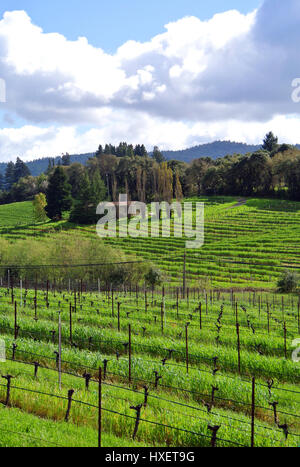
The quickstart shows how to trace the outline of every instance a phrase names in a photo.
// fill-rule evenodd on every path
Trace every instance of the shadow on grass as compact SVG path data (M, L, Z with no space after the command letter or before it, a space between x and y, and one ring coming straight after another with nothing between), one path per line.
M258 198L248 198L246 204L249 207L253 207L259 210L267 211L282 212L296 212L300 211L300 202L287 200L278 199Z

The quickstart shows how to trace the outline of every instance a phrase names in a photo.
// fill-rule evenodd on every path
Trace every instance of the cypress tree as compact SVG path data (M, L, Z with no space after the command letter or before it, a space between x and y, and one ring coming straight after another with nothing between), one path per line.
M15 180L15 166L13 162L9 162L7 165L5 173L5 188L7 191L10 190Z
M46 195L47 203L45 210L49 218L53 220L61 220L63 211L66 211L70 209L72 204L71 191L71 187L67 182L67 178L64 171L61 167L57 167L52 174L49 179L49 183Z
M91 180L86 172L81 183L78 199L75 202L75 204L70 216L70 221L75 223L84 224L92 224L98 221L98 217L96 214L96 210L98 205L105 197L106 192L106 188L104 183L98 173L96 173Z
M14 183L17 183L20 179L21 178L25 177L30 176L30 171L25 163L18 157L15 164L14 169Z

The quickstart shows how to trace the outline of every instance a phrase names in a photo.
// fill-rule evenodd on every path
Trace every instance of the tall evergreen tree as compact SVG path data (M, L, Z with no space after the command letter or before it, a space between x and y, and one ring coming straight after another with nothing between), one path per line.
M49 218L53 220L61 220L63 211L66 211L70 209L72 204L71 194L71 187L67 182L67 178L64 171L61 167L57 167L54 171L49 180L48 188L46 194L47 205L45 210Z
M0 173L0 191L4 189L5 184L4 181L4 177L2 173Z
M155 161L156 159L156 162L161 163L165 161L166 160L165 158L157 146L155 146L153 150L153 152L152 156Z
M14 183L17 183L20 179L25 177L30 176L30 171L25 163L18 157L15 164L14 169Z
M64 166L70 166L71 164L71 159L69 153L65 153L67 154L63 154L61 159L63 167Z
M273 133L274 132L269 132L265 137L263 141L262 149L268 151L268 152L272 152L277 149L278 145L278 137L275 137Z
M141 154L139 154L143 157L147 157L148 155L148 153L143 143L141 146L140 152L141 150Z
M96 214L96 210L99 203L105 199L106 189L105 185L100 176L99 173L94 174L91 180L86 172L82 180L79 193L78 198L75 202L74 207L71 212L70 221L81 224L91 224L97 222L98 218Z
M99 157L97 158L102 157L100 156L104 153L102 145L100 144L97 151L96 152L95 157Z
M9 162L7 165L5 173L5 188L8 192L10 190L12 186L15 181L15 166L13 162Z

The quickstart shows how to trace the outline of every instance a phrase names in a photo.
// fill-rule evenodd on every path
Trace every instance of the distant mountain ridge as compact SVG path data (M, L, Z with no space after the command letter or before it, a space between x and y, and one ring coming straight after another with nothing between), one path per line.
M228 141L215 141L215 142L198 145L184 150L172 151L162 151L163 155L169 160L173 159L178 160L185 162L190 162L194 159L202 157L210 157L213 159L226 156L226 155L238 153L239 154L246 154L250 152L254 152L260 149L262 145L250 145L243 143L234 142Z
M162 151L163 155L169 160L176 160L184 162L190 162L194 159L205 157L210 157L214 159L237 153L240 154L245 154L257 151L261 148L261 145L249 145L245 143L226 141L215 141L215 142L203 144L182 150L168 151ZM40 158L26 163L32 175L37 176L46 171L48 167L49 157ZM85 154L70 155L71 163L77 162L82 164L86 164L87 160L95 155L95 153L87 153ZM0 165L0 173L4 174L7 164L3 162ZM61 158L59 155L54 159L57 163ZM300 150L300 145L298 144L295 146Z
M31 175L35 176L39 175L47 170L49 161L49 156L44 158L40 158L32 161L26 162L26 164L30 171ZM87 160L95 155L95 153L85 153L87 154L74 155L70 155L71 163L77 162L82 164L86 164ZM7 163L2 162L0 165L0 173L4 174L6 169ZM61 156L54 157L57 164L61 160Z

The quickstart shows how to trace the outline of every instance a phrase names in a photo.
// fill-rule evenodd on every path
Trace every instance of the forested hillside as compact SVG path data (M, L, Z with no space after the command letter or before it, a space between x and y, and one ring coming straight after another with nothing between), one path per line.
M186 162L190 162L194 159L202 157L210 157L214 159L228 155L237 154L244 154L257 151L261 148L261 145L249 145L244 143L240 143L228 141L216 141L211 143L198 145L193 147L182 150L172 151L162 151L164 156L169 160L178 160Z
M100 144L94 156L88 158L85 165L78 162L74 163L68 154L63 155L60 160L48 159L46 170L38 176L33 176L24 162L18 158L16 163L10 162L6 168L5 175L0 177L0 203L4 204L21 201L31 200L37 195L45 195L47 199L47 216L54 220L60 219L63 211L71 209L71 221L79 223L93 223L96 219L96 207L101 200L117 201L120 193L127 193L129 199L143 202L180 200L187 197L210 195L276 197L300 200L300 150L288 144L279 144L276 136L271 132L266 135L260 150L244 154L235 154L215 159L208 157L200 157L188 163L177 160L167 161L157 146L150 155L143 144L134 146L124 142L116 146L107 143L103 148Z
M173 159L186 162L190 162L194 159L201 157L210 157L214 159L235 153L240 154L244 154L258 150L262 146L258 145L250 145L228 141L217 141L212 143L204 144L182 150L172 151L162 151L163 156L168 160L173 160ZM26 163L32 175L37 176L46 171L49 163L49 158L40 158L27 162ZM95 154L93 153L87 153L83 154L78 154L70 155L71 164L77 162L82 164L86 164L87 160ZM0 162L0 173L4 174L8 163ZM60 162L62 162L62 156L58 156L54 158L56 166Z

